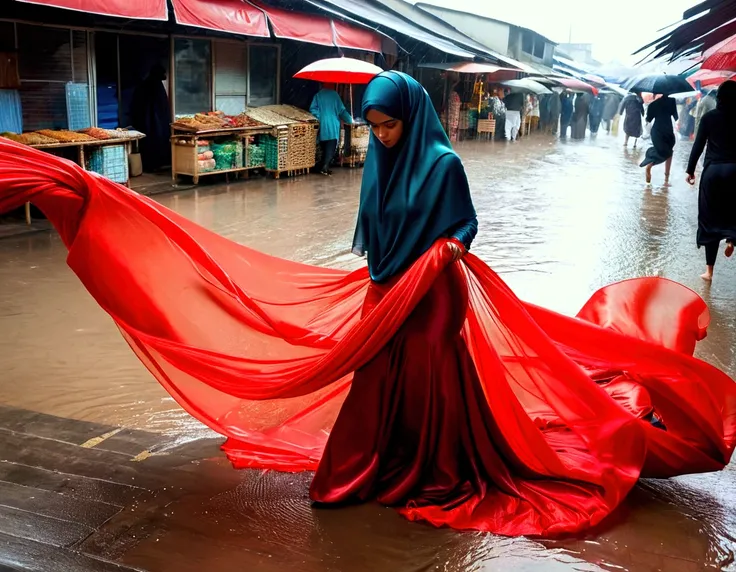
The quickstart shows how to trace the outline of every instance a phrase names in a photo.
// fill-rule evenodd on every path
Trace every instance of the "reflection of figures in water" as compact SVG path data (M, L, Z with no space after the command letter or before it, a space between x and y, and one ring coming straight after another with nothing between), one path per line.
M161 65L157 64L152 67L148 76L136 89L134 93L131 110L133 127L147 135L140 142L141 157L144 169L149 172L158 170L171 164L170 143L170 132L171 114L169 100L163 83L166 79L166 71Z
M697 164L707 144L704 166L701 176L699 194L697 244L705 248L707 270L701 277L707 281L712 280L714 268L720 243L724 239L727 243L725 254L728 258L733 254L736 241L736 81L727 81L718 89L716 109L703 115L687 167L687 182L692 185L695 183L695 172Z
M643 130L642 119L644 115L644 103L640 94L632 92L623 99L619 112L622 117L625 113L624 127L625 139L624 146L628 145L629 138L633 137L635 139L634 144L635 149L637 145L637 140L643 135Z
M651 133L652 146L647 149L645 159L639 166L646 168L646 182L651 184L651 172L654 165L665 163L665 181L667 182L669 178L674 147L676 142L676 138L674 133L673 122L678 120L678 114L675 100L667 95L658 98L650 104L647 110L646 120L648 124L653 122Z

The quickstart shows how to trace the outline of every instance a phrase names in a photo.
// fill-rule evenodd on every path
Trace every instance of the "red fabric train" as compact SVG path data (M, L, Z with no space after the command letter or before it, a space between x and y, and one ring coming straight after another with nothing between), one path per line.
M137 356L185 410L227 438L223 448L236 468L256 467L290 471L314 470L351 383L352 372L369 362L394 335L449 264L449 252L441 240L398 279L369 313L361 313L370 282L365 268L351 273L307 266L267 256L204 229L151 200L57 158L0 138L0 213L31 201L47 215L69 249L68 263L97 302L111 316ZM468 311L462 332L504 448L506 484L453 507L400 506L406 516L456 528L484 530L507 535L549 535L580 530L599 522L617 506L639 477L661 477L722 469L730 460L736 437L736 384L721 371L691 356L697 340L704 338L709 317L705 302L687 288L662 278L649 278L620 282L597 292L574 319L519 301L502 280L480 260L469 253L457 266L468 289Z

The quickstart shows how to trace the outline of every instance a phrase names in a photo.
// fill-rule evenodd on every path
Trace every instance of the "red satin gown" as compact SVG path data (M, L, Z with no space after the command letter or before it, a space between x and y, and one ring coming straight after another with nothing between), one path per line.
M610 515L638 479L719 470L730 461L736 439L736 385L726 374L692 356L696 341L704 337L709 319L704 301L686 287L661 278L647 278L617 283L596 292L576 317L567 317L521 301L492 270L471 253L455 264L443 239L387 286L372 284L365 268L351 273L307 266L270 257L218 236L135 192L85 172L69 162L0 138L0 213L31 201L46 214L69 249L68 263L151 373L189 413L228 438L222 447L236 468L265 468L289 471L317 470L311 490L312 498L327 503L374 499L397 508L408 518L441 525L513 535L552 535L583 530Z

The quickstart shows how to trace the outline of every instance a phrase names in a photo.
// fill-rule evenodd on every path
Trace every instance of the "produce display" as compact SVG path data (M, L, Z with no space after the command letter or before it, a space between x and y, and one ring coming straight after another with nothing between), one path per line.
M95 127L91 127L89 128L80 130L79 132L87 135L97 140L109 140L113 137L107 132L107 130Z
M57 144L58 141L49 137L35 133L18 134L6 132L1 134L2 136L19 143L31 146L32 145L40 145Z
M191 131L201 131L250 127L264 127L263 123L256 120L243 113L236 116L228 116L221 112L217 111L215 112L201 113L197 114L192 117L183 117L176 120L171 126L177 129Z
M37 133L55 140L57 142L65 143L80 142L85 142L96 141L96 139L88 135L72 131L62 130L39 130Z
M242 113L236 116L226 116L226 120L228 120L232 127L263 127L263 124L249 117L246 113Z

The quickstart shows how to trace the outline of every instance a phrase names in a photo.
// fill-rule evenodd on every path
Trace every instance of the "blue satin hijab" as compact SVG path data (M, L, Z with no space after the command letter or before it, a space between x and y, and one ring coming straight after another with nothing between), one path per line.
M352 251L359 255L366 255L371 278L377 282L384 282L405 270L440 238L450 236L453 231L476 216L462 163L452 148L426 91L416 80L400 72L388 71L377 76L367 85L362 106L363 118L372 108L403 122L402 140L389 150L371 133L362 182L359 213Z

